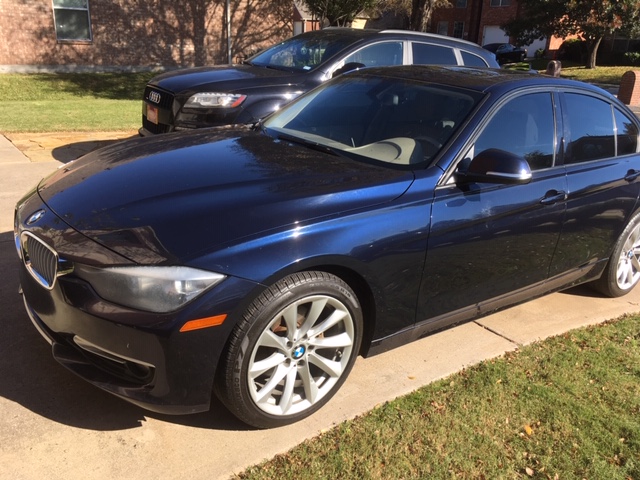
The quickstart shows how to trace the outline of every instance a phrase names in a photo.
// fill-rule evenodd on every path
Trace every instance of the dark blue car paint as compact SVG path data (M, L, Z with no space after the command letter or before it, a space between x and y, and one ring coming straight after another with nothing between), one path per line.
M289 273L312 269L331 271L349 281L362 302L368 327L363 354L378 353L428 333L513 304L590 279L597 278L611 253L612 245L638 207L639 184L630 172L640 169L639 155L537 171L527 185L442 184L477 129L496 105L513 91L528 85L533 89L547 88L547 80L528 77L506 81L507 74L468 72L463 83L486 93L486 100L431 165L409 169L356 161L300 147L253 130L208 131L135 141L98 151L54 173L20 203L17 213L20 227L35 232L68 260L95 265L179 264L226 273L230 278L173 315L142 314L102 301L83 280L63 276L48 298L23 267L20 278L32 317L56 340L55 358L92 383L153 410L175 413L207 409L216 366L229 334L250 301L266 287ZM113 381L65 345L64 336L74 334L109 347L112 351L160 366L158 380L152 385L124 385ZM227 312L230 318L220 327L182 334L176 331L188 320ZM561 166L563 137L571 135L557 118L557 163ZM45 219L33 228L23 223L37 209L46 209ZM578 83L563 82L563 88L587 90ZM589 89L592 93L623 107L599 90ZM433 70L417 68L413 74L418 78Z

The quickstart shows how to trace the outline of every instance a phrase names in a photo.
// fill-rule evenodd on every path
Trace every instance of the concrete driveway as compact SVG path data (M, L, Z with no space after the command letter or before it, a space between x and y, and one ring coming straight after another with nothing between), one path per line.
M18 261L13 242L12 225L13 207L16 201L43 176L63 163L53 158L56 148L75 147L88 140L63 140L71 143L44 148L45 152L33 162L0 135L0 299L3 333L0 338L0 479L48 479L83 480L111 478L145 480L168 479L208 479L227 478L249 466L288 450L304 440L342 421L363 413L382 403L471 365L542 338L640 310L640 288L628 296L617 299L602 299L584 287L546 297L486 318L457 327L370 359L358 359L351 375L341 390L328 405L311 417L294 425L267 431L252 430L237 421L219 404L214 404L211 412L192 416L172 417L149 413L98 390L68 372L53 360L49 346L34 329L24 311L18 291Z

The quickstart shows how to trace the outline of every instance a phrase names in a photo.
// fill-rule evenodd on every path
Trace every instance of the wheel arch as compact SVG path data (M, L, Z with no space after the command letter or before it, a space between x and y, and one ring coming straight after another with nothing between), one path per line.
M341 256L330 256L305 259L280 270L261 283L265 289L290 275L303 272L316 271L325 272L334 275L344 281L354 292L362 310L364 332L359 355L367 356L369 349L374 337L378 319L378 313L385 303L385 296L382 289L376 286L375 277L364 264L353 259ZM253 299L260 295L261 291L252 295Z
M307 268L299 271L322 271L334 275L344 281L354 292L361 307L363 320L363 335L359 355L366 356L373 339L377 319L375 297L370 285L364 277L354 270L343 266L328 264L323 265L317 265L312 268Z

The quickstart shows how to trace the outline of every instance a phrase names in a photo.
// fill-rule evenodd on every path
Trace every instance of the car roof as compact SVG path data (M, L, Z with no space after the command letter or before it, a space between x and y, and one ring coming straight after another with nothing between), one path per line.
M577 81L552 77L532 72L502 69L496 69L456 66L407 65L405 66L397 66L366 68L346 75L378 76L417 81L433 84L438 84L473 90L484 93L508 87L514 88L519 86L568 87L586 89L613 97L605 91L592 85Z
M432 40L443 43L452 45L465 46L478 49L481 48L478 44L462 39L437 34L397 29L386 29L382 30L376 29L360 29L345 27L327 27L323 29L305 33L304 35L319 35L330 32L333 34L337 34L356 39L367 39L379 36L403 36L408 39L412 39Z

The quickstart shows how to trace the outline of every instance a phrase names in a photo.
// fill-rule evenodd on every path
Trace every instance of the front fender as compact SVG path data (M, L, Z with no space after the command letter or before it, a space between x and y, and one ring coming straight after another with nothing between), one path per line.
M415 321L416 302L424 265L429 228L430 202L422 200L413 203L399 202L371 211L362 212L301 226L297 226L265 236L250 239L207 254L191 261L188 265L234 276L267 286L294 272L315 269L334 272L347 272L347 276L356 276L364 281L372 294L375 311L376 325L373 338L379 338L412 325Z

